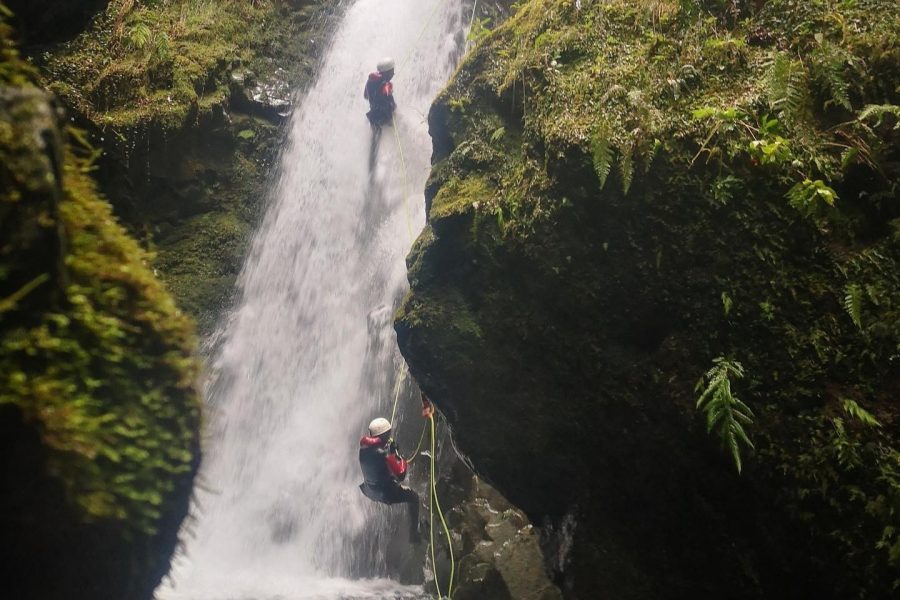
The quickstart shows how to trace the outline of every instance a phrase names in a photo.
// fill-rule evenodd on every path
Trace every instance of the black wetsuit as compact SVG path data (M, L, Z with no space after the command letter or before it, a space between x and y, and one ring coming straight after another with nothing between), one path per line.
M364 481L359 487L364 494L372 500L387 504L409 503L410 533L412 539L417 540L418 534L418 522L419 498L416 492L400 483L406 476L408 464L388 442L378 437L364 437L360 440L359 459Z
M392 94L393 88L392 83L380 73L376 72L370 74L366 83L364 91L364 97L370 102L370 111L366 114L372 124L379 126L389 123L392 119L393 111L397 107Z

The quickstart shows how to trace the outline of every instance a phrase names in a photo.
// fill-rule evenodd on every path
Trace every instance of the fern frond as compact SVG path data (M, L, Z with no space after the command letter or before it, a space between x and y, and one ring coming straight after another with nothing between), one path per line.
M742 464L739 447L737 439L732 435L728 440L727 444L730 449L733 460L738 474L740 474L742 470Z
M605 185L606 181L610 173L612 164L612 149L609 142L605 128L600 128L595 134L592 140L592 150L593 166L599 182L601 190Z
M856 402L853 399L842 399L842 408L847 414L854 417L867 426L879 428L883 425L873 415L864 409Z
M782 121L796 120L804 107L807 96L807 75L804 66L798 61L792 59L784 53L778 53L772 62L767 73L767 94L770 107L778 114Z
M862 329L861 315L862 295L862 289L857 283L850 283L845 288L845 293L843 306L854 324L860 329Z
M900 129L900 106L892 104L885 104L881 105L866 105L863 110L858 113L857 120L863 122L874 116L877 119L873 126L877 128L881 126L884 120L887 115L892 115L896 121L893 129L896 130Z
M152 37L152 33L149 27L145 22L138 20L125 32L125 42L128 47L133 50L142 50L147 47Z
M746 414L750 417L753 417L754 415L753 411L742 401L735 397L733 398L736 410L738 410Z
M633 178L634 169L632 156L630 151L626 151L622 153L619 162L619 166L622 183L622 190L624 195L627 195L631 185Z
M731 388L731 377L738 379L744 376L742 364L720 357L714 360L714 365L706 374L707 385L697 402L697 409L706 412L707 434L716 431L724 447L729 449L738 473L742 470L740 446L744 445L752 449L754 447L743 426L753 424L753 412L748 406L733 395Z
M847 65L852 65L853 57L849 52L829 42L822 40L813 55L811 62L816 80L829 97L825 102L825 107L832 103L839 105L848 110L852 110L849 93L850 85L845 73Z

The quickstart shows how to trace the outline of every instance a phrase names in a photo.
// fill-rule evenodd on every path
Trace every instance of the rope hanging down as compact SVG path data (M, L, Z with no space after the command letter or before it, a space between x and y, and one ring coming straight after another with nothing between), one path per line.
M433 414L428 414L428 422L423 429L416 447L408 462L412 463L418 455L427 429L430 423L431 437L429 488L429 531L431 560L438 600L451 600L455 573L455 561L450 533L440 505L436 482L436 430ZM437 574L434 547L434 521L435 507L447 540L450 558L450 574L446 596L442 595ZM393 114L391 120L402 168L405 186L405 211L407 228L411 244L413 240L413 235L410 214L410 205L411 187L404 152ZM406 63L436 15L443 1L437 0L429 16L413 44L398 64ZM394 423L402 385L409 368L404 364L396 384L390 423ZM475 10L473 7L473 19Z
M455 560L453 552L452 539L440 504L437 490L436 461L436 428L432 412L428 417L428 421L423 429L416 447L408 462L412 463L418 455L424 438L425 432L429 424L431 429L430 454L429 492L429 535L432 566L437 594L439 600L452 598L452 591L455 572ZM448 582L448 592L445 598L441 593L437 574L434 550L434 521L435 507L440 521L447 540L450 558L450 576ZM390 421L393 425L397 410L402 385L408 371L408 367L405 362L395 385L393 406Z
M439 501L436 484L436 474L435 425L433 415L429 415L431 430L430 501L429 513L430 543L432 566L438 599L442 600L446 597L441 594L436 565L434 550L434 510L436 506L447 541L450 558L450 574L446 599L452 599L453 582L455 573L455 562L452 541Z

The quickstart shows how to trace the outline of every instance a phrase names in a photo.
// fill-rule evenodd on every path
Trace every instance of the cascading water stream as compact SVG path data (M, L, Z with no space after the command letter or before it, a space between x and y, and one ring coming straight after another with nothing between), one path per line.
M425 121L428 107L453 70L464 46L462 0L358 0L348 8L324 58L320 75L293 115L277 185L240 277L240 301L222 328L208 388L208 439L190 524L182 531L183 550L156 595L164 600L423 598L421 589L393 582L390 556L411 552L395 538L406 507L390 509L368 502L358 490L357 440L371 417L389 414L401 364L392 327L392 314L407 287L404 257L424 221L421 193L428 172L431 143ZM393 130L385 128L370 170L370 131L361 94L366 75L383 54L398 59L395 93L399 107L394 120L405 155L406 177ZM407 428L417 437L420 422L416 417Z

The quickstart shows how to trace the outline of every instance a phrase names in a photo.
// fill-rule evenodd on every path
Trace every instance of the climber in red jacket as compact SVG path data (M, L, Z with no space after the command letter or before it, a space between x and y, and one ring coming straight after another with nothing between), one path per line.
M377 63L377 71L370 74L366 83L364 91L364 98L368 100L370 105L370 111L366 114L373 127L380 127L391 122L396 105L393 96L393 85L391 81L394 74L394 60L388 56Z
M405 479L408 469L408 461L401 456L395 442L390 437L392 427L390 422L383 418L376 418L369 424L368 431L369 435L361 438L359 446L359 460L364 479L363 483L359 486L361 490L369 499L386 504L405 503L409 505L410 535L410 542L414 544L419 542L418 520L419 506L419 497L417 492L399 483ZM433 408L423 394L423 416L432 416Z

